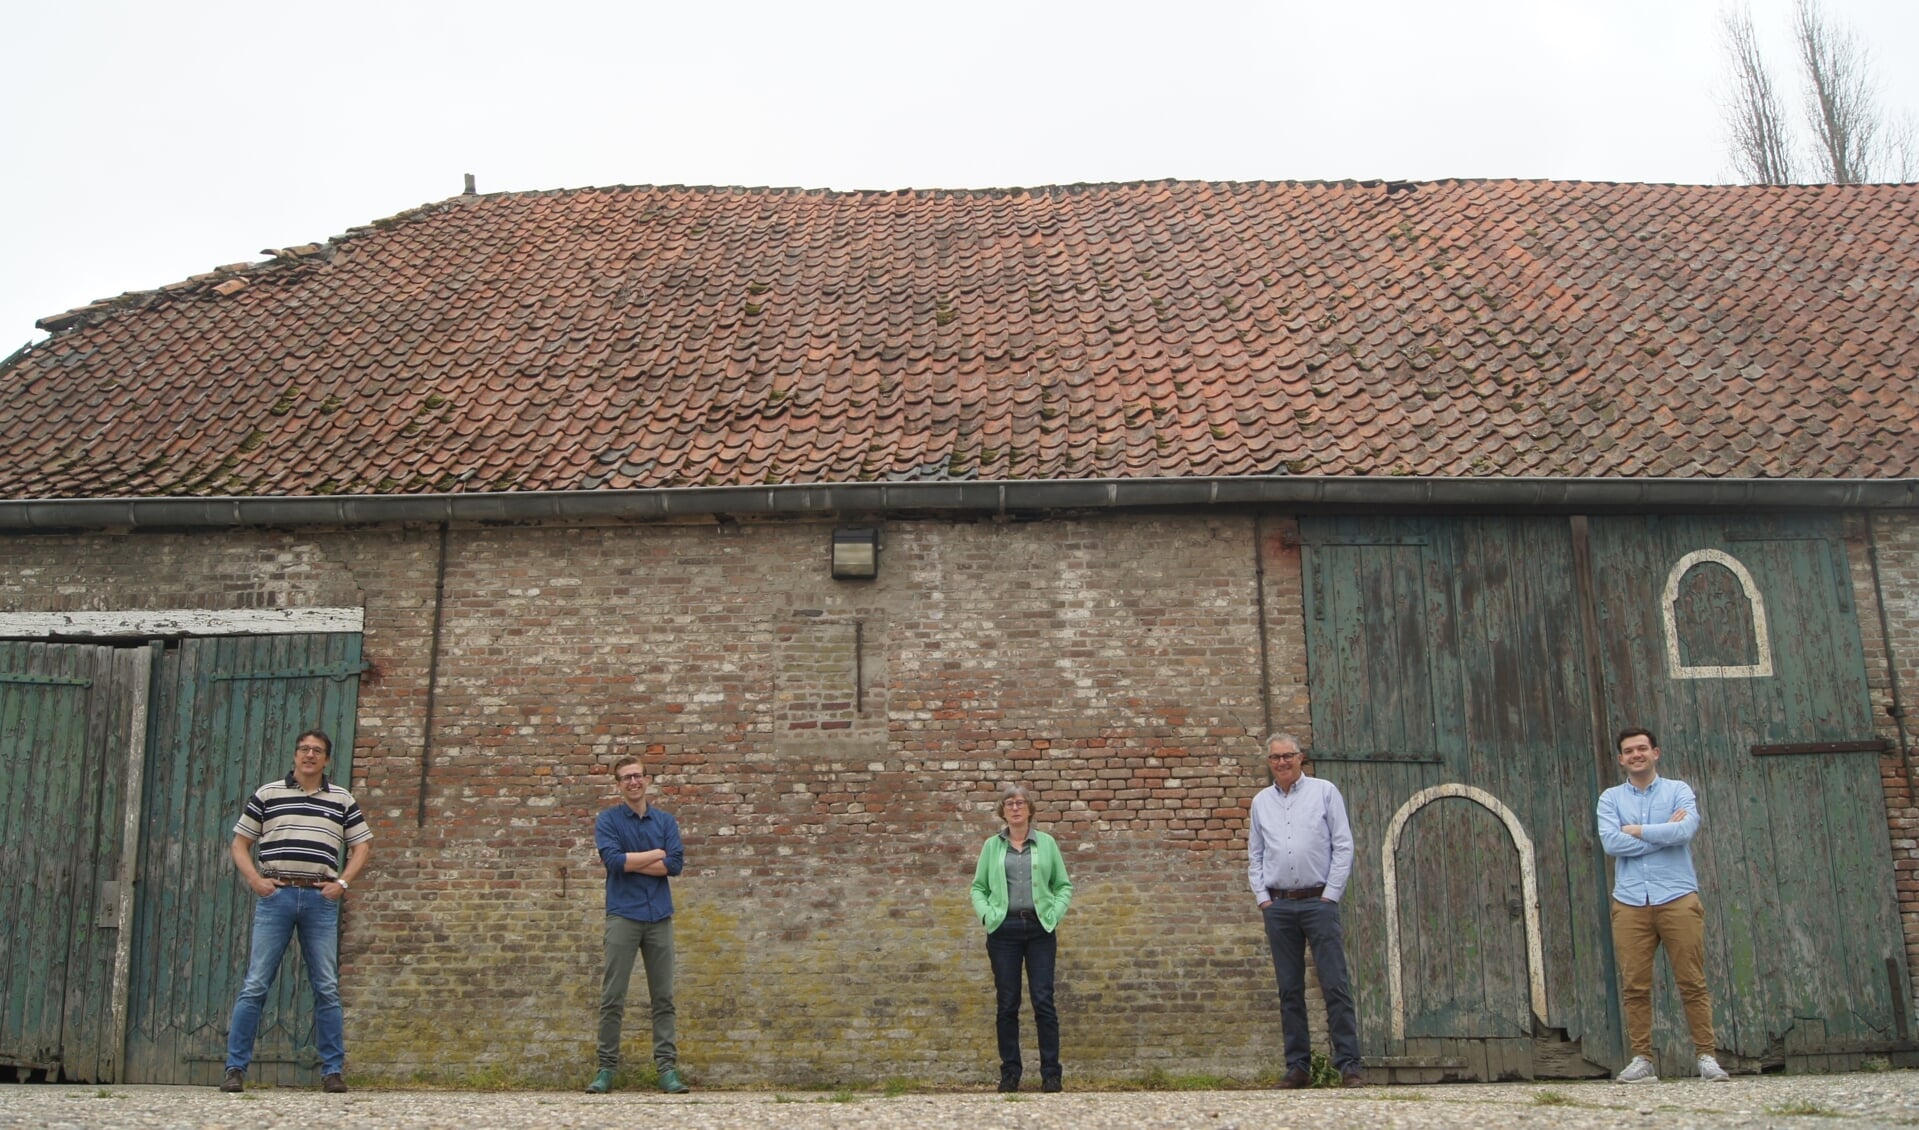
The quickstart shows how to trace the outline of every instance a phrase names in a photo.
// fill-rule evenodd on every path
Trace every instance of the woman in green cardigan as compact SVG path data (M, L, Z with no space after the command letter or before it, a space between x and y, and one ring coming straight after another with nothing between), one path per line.
M1000 1066L999 1092L1017 1092L1023 1070L1019 1042L1020 972L1024 963L1030 988L1040 1048L1042 1091L1062 1091L1058 1017L1054 1002L1054 973L1057 949L1056 928L1069 907L1073 889L1055 838L1031 827L1035 807L1030 793L1016 784L1005 789L995 810L1006 826L983 843L970 893L977 918L987 932L986 947L994 977L997 1000L996 1024Z

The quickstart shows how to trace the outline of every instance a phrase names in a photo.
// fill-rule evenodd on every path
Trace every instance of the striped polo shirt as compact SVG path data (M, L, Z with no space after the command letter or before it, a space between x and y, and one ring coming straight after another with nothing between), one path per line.
M292 774L262 786L249 798L233 832L257 843L261 872L271 877L337 879L343 848L371 840L372 834L353 796L323 776L321 788L310 795L301 788Z

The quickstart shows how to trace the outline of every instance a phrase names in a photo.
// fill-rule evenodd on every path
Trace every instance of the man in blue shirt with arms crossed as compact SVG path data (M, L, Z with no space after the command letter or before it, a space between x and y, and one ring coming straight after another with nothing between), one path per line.
M1653 1058L1651 992L1656 950L1663 944L1678 987L1696 1052L1699 1078L1724 1082L1729 1076L1716 1061L1710 997L1704 974L1704 914L1689 848L1702 820L1692 789L1683 782L1658 776L1656 769L1660 756L1655 736L1646 728L1623 729L1617 740L1620 764L1629 780L1603 792L1597 807L1598 832L1605 852L1615 860L1611 913L1613 939L1632 1060L1616 1078L1620 1083L1657 1082Z
M598 1072L586 1090L599 1095L611 1091L619 1059L624 1005L636 956L643 957L650 999L655 1061L661 1090L675 1095L689 1091L677 1070L676 1015L674 999L674 943L669 878L683 872L683 846L675 817L646 801L650 779L640 757L627 755L615 762L614 773L623 803L600 812L595 823L595 843L606 869L605 961L597 1040Z

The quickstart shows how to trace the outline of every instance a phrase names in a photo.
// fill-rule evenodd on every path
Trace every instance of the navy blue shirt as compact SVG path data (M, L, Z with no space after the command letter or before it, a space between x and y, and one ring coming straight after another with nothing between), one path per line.
M673 909L668 878L624 871L626 853L664 849L664 864L669 877L683 871L683 848L677 822L671 814L649 804L644 815L636 814L627 804L621 804L602 811L595 820L595 843L607 870L605 900L607 914L641 922L659 921L671 916Z

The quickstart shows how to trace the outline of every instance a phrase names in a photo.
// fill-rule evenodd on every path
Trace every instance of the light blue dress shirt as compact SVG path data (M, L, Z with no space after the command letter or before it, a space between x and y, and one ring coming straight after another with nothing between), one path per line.
M1281 791L1276 784L1259 792L1251 804L1248 841L1248 879L1257 902L1268 900L1267 888L1295 890L1324 884L1323 898L1336 902L1340 901L1354 861L1354 843L1342 796L1335 785L1322 779L1302 776L1290 791Z
M1598 832L1605 852L1615 858L1613 898L1623 904L1637 906L1660 905L1699 890L1689 847L1703 820L1693 790L1682 781L1656 776L1648 788L1640 789L1629 781L1604 791L1597 805ZM1622 825L1642 825L1642 835L1637 837L1622 832ZM1686 814L1684 821L1672 822L1673 813L1683 810Z

